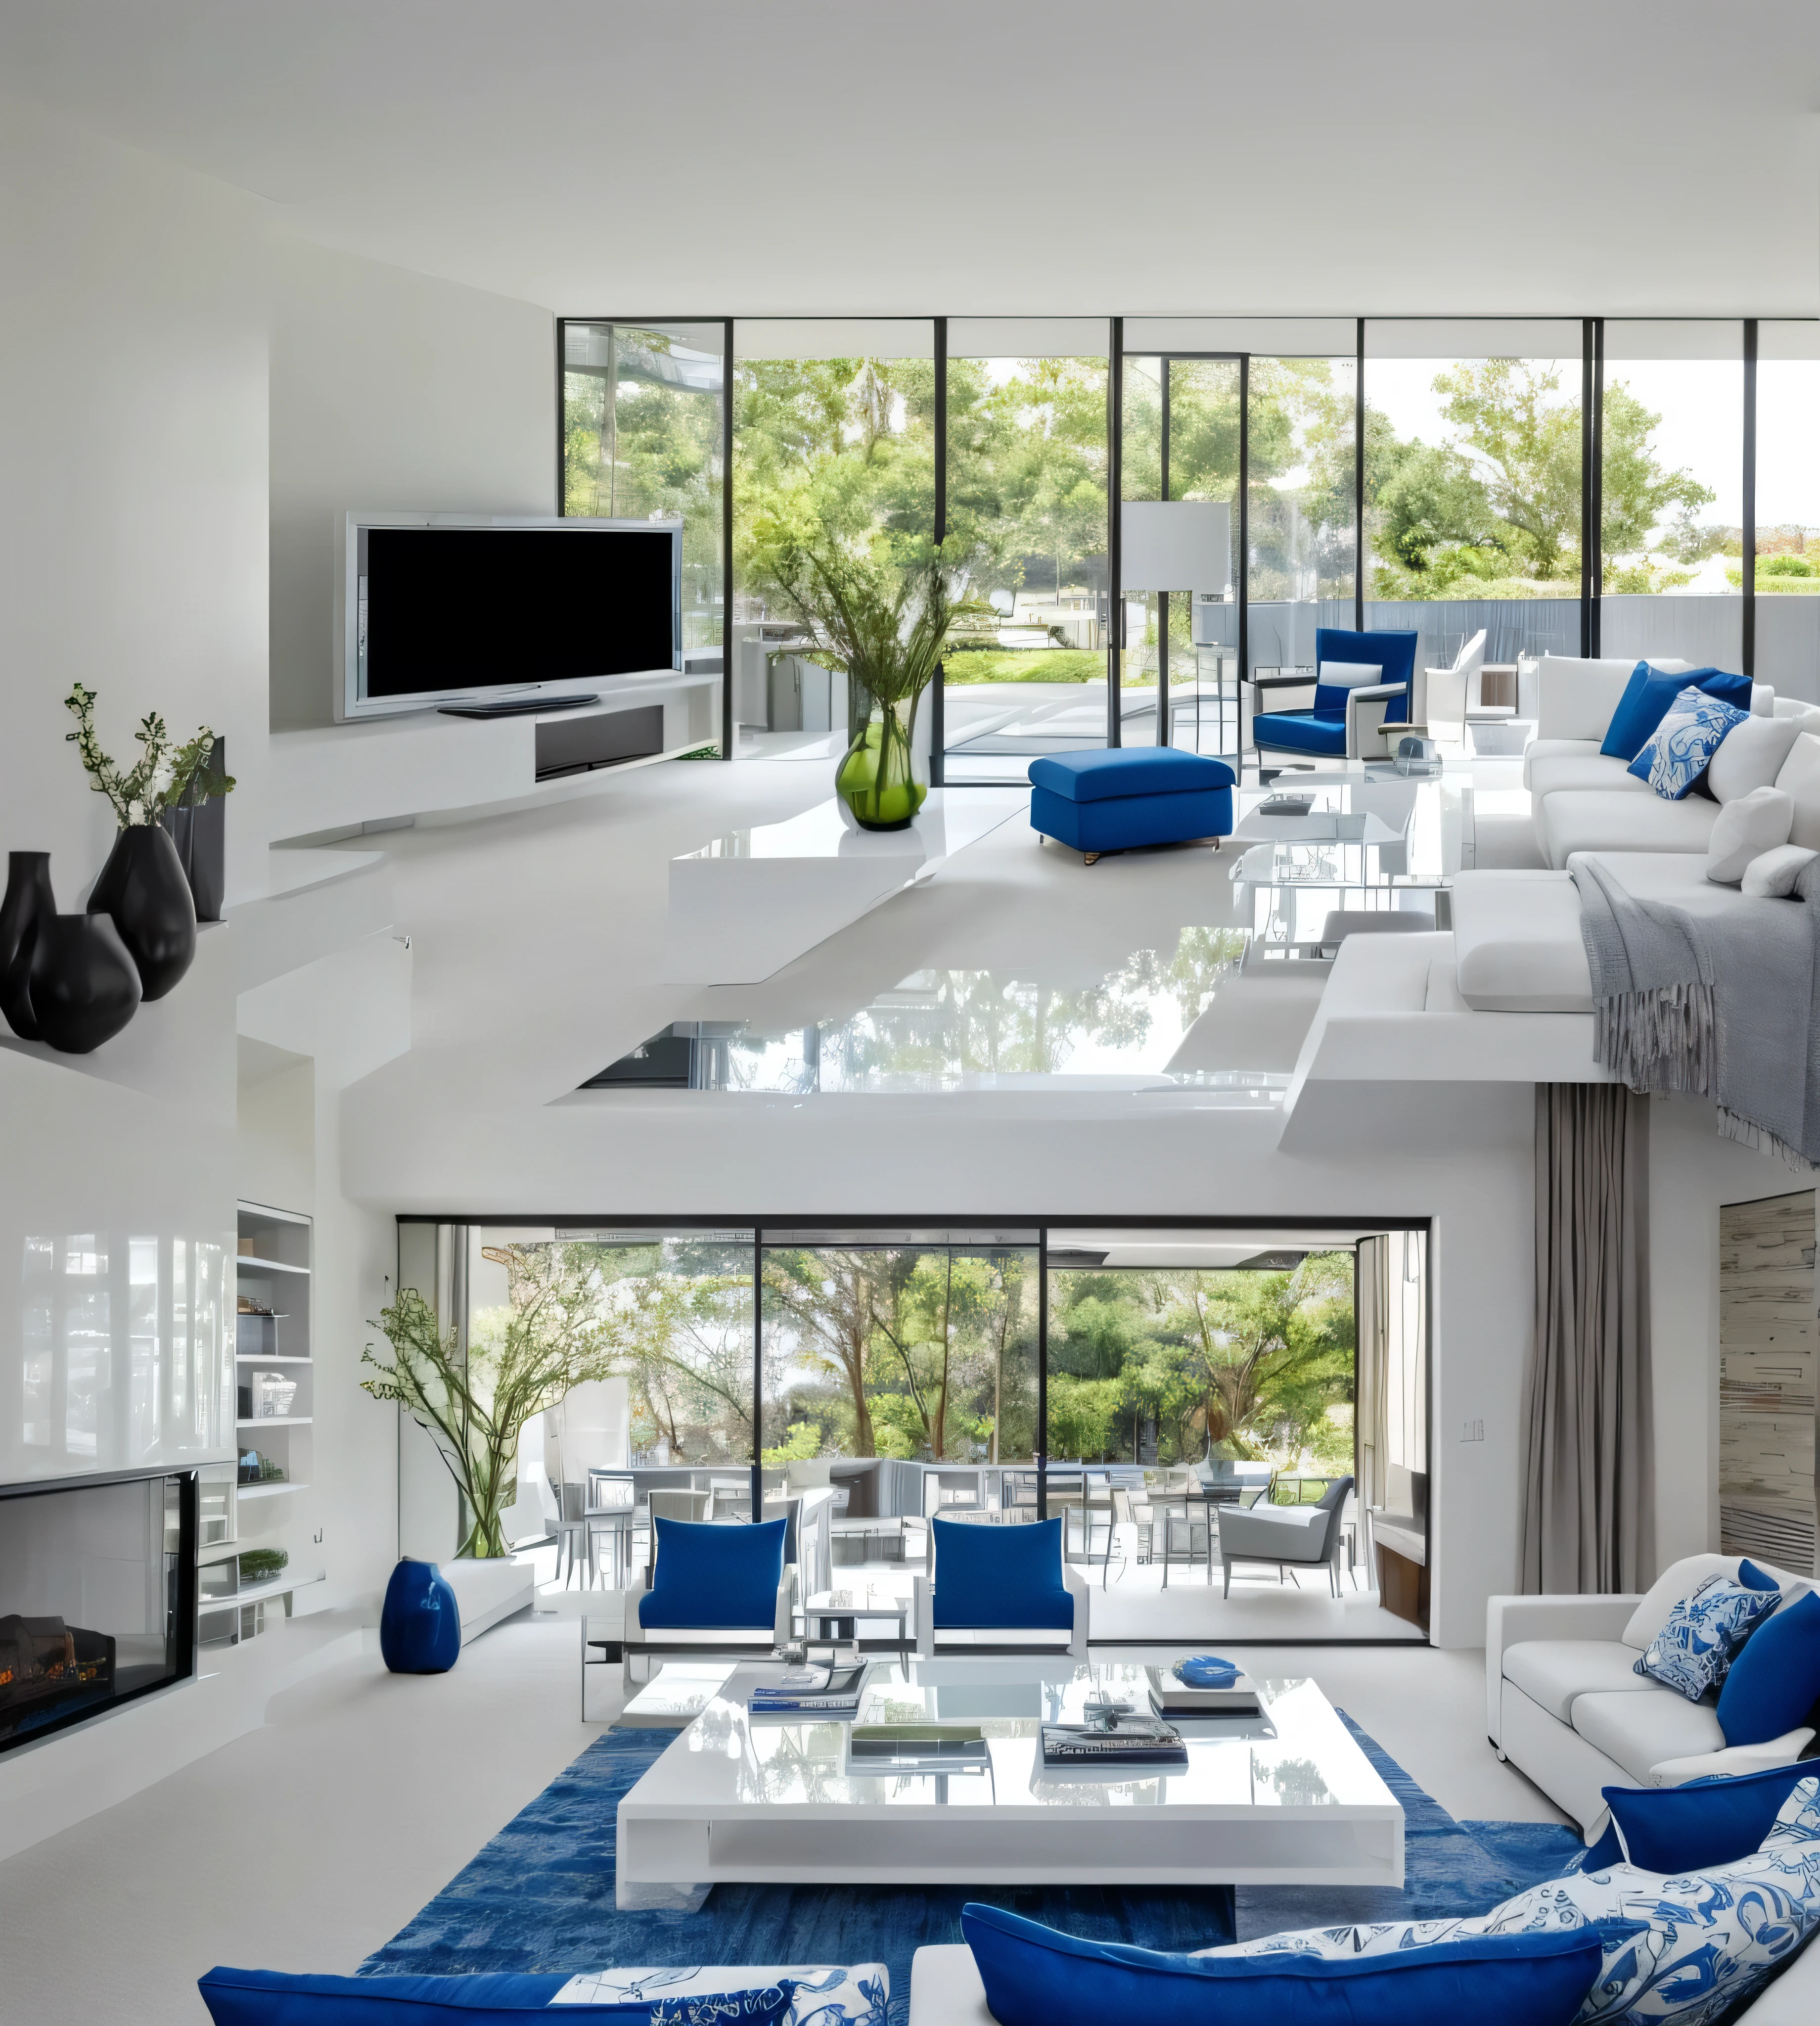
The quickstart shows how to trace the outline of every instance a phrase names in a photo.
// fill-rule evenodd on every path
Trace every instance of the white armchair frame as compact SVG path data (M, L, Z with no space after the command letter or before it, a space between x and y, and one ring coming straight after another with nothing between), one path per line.
M1428 666L1422 672L1425 686L1422 716L1463 726L1468 712L1480 702L1476 687L1485 662L1487 631L1482 629L1464 641L1453 663L1446 669Z
M1361 686L1349 691L1346 716L1347 759L1384 758L1389 751L1389 738L1420 731L1423 727L1415 723L1386 726L1383 720L1393 700L1407 694L1409 684L1398 683Z
M1074 1624L1065 1648L1045 1639L1038 1639L1036 1628L989 1628L1005 1635L992 1641L997 1649L1015 1647L1033 1652L1065 1652L1071 1657L1085 1657L1088 1648L1091 1589L1086 1580L1075 1567L1065 1562L1061 1565L1062 1578L1074 1601ZM928 1575L919 1575L914 1583L913 1623L916 1652L919 1657L933 1658L937 1654L938 1634L934 1621L934 1579ZM949 1652L967 1649L950 1646Z

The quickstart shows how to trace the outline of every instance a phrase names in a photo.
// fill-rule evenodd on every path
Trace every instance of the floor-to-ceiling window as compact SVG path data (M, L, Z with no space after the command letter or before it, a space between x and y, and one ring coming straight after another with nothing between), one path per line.
M793 549L838 549L879 571L884 582L928 559L934 534L934 322L927 319L865 320L741 319L735 326L733 692L740 752L832 757L849 734L846 683L801 651L808 644L783 580ZM930 718L926 699L916 728L926 750Z
M1365 625L1418 632L1417 669L1452 668L1464 646L1483 630L1490 681L1464 697L1437 684L1425 708L1455 720L1467 709L1517 706L1517 670L1542 654L1581 654L1584 326L1579 320L1369 320L1364 326Z
M561 326L564 439L562 512L569 515L641 520L677 517L683 522L683 646L688 651L720 646L724 613L723 573L723 326L717 322L641 325L566 319Z
M1741 668L1744 418L1743 326L1738 322L1607 320L1604 324L1600 468L1601 558L1597 650L1606 657L1655 656L1735 670Z
M1820 323L1778 320L1759 324L1756 403L1754 674L1778 689L1800 696L1820 665ZM1742 589L1742 557L1734 566Z
M946 553L965 568L967 609L945 664L944 778L950 783L1022 779L1031 757L1107 744L1107 520L1108 326L1104 319L951 319L947 325Z

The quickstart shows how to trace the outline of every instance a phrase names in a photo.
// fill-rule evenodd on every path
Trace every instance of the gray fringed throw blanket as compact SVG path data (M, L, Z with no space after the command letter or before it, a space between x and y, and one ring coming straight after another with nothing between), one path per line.
M1820 1000L1820 860L1804 869L1790 900L1749 901L1739 908L1707 915L1630 894L1595 853L1575 853L1568 867L1579 893L1595 1010L1594 1059L1636 1091L1684 1091L1709 1096L1717 1103L1720 1134L1774 1155L1797 1168L1820 1161L1820 1044L1813 1015Z

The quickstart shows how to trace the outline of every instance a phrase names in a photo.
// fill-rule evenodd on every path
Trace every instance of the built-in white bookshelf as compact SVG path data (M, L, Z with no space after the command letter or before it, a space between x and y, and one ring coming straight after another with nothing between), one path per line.
M236 1644L265 1630L267 1604L280 1601L289 1616L295 1593L326 1579L298 1514L297 1494L309 1490L314 1442L314 1363L311 1334L313 1225L308 1215L246 1201L238 1206L234 1365L236 1463L203 1472L200 1549L200 1637L204 1645ZM262 1567L261 1560L274 1549L289 1557L281 1571Z

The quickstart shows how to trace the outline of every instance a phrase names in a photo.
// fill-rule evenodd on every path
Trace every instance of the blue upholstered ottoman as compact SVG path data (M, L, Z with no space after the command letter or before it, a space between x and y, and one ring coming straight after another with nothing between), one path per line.
M1222 761L1170 747L1102 750L1041 757L1030 762L1031 823L1036 831L1082 852L1090 864L1103 852L1223 836L1232 831L1233 770Z

